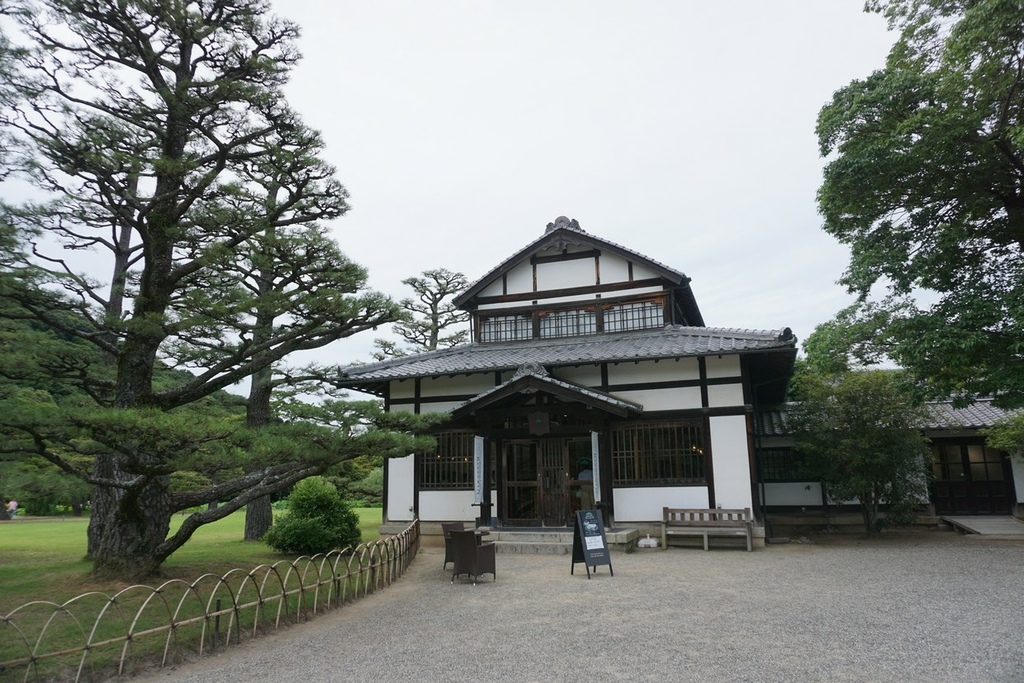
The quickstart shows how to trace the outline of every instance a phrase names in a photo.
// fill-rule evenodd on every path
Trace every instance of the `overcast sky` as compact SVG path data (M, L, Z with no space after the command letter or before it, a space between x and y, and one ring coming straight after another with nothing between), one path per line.
M344 252L369 269L371 286L397 297L408 295L400 280L437 266L463 272L473 281L536 238L559 214L577 219L585 231L639 252L687 274L707 325L771 330L788 326L802 339L852 300L835 282L847 264L847 251L821 231L815 201L822 165L814 133L816 115L836 89L881 67L894 38L880 16L862 13L863 0L772 0L617 2L590 0L429 1L275 0L275 11L302 26L302 60L287 91L289 102L325 137L327 157L350 192L352 210L333 225ZM335 362L368 361L373 334L331 346Z

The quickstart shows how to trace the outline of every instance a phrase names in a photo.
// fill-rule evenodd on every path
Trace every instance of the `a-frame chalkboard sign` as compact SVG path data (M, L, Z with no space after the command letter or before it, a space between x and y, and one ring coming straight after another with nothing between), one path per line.
M608 545L606 540L603 519L599 510L581 510L576 512L576 520L574 532L572 566L570 574L574 574L575 564L581 562L585 564L588 580L590 576L590 568L593 567L596 573L596 567L603 564L609 566L610 575L614 577Z

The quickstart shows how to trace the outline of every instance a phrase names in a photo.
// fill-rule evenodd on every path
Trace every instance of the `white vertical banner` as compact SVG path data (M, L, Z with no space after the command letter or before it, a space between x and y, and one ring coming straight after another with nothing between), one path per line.
M601 486L599 450L599 434L596 432L591 432L591 444L592 454L591 458L593 477L594 500L595 504L601 502Z
M474 502L482 505L485 480L484 465L484 445L485 439L481 436L474 436L474 459L473 463L474 483Z

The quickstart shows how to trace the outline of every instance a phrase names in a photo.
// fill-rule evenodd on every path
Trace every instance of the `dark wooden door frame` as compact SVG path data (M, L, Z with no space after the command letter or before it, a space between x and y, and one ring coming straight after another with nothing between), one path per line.
M934 440L936 446L955 449L960 455L959 461L939 461L936 477L931 486L931 498L937 514L1011 514L1015 496L1013 478L1009 460L1005 453L986 449L982 438L959 438L953 439ZM982 447L984 455L982 461L971 461L970 456L970 446ZM942 477L951 463L958 476ZM993 478L993 466L999 476ZM990 458L991 454L997 454L996 459Z
M499 507L503 522L513 525L559 527L571 526L572 520L574 495L580 484L573 476L577 468L572 461L574 454L572 443L585 443L588 457L591 441L589 436L548 436L542 437L507 439L502 442L499 467L502 475L501 502ZM510 454L514 449L528 446L532 452L535 464L535 479L515 479L510 476ZM523 505L532 505L532 516L520 516L528 509Z

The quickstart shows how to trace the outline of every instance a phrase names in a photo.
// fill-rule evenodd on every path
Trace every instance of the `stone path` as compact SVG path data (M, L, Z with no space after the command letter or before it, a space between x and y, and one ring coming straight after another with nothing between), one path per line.
M222 682L263 680L340 681L550 682L555 681L756 681L762 683L801 681L1024 681L1024 645L1019 626L1024 607L1024 541L990 540L940 530L885 534L878 541L855 537L815 537L812 542L772 545L758 551L676 549L613 554L614 577L603 567L589 581L581 566L570 576L570 555L499 555L497 581L486 578L476 586L442 572L443 549L424 548L407 575L389 589L318 619L175 669L152 672L145 681Z

